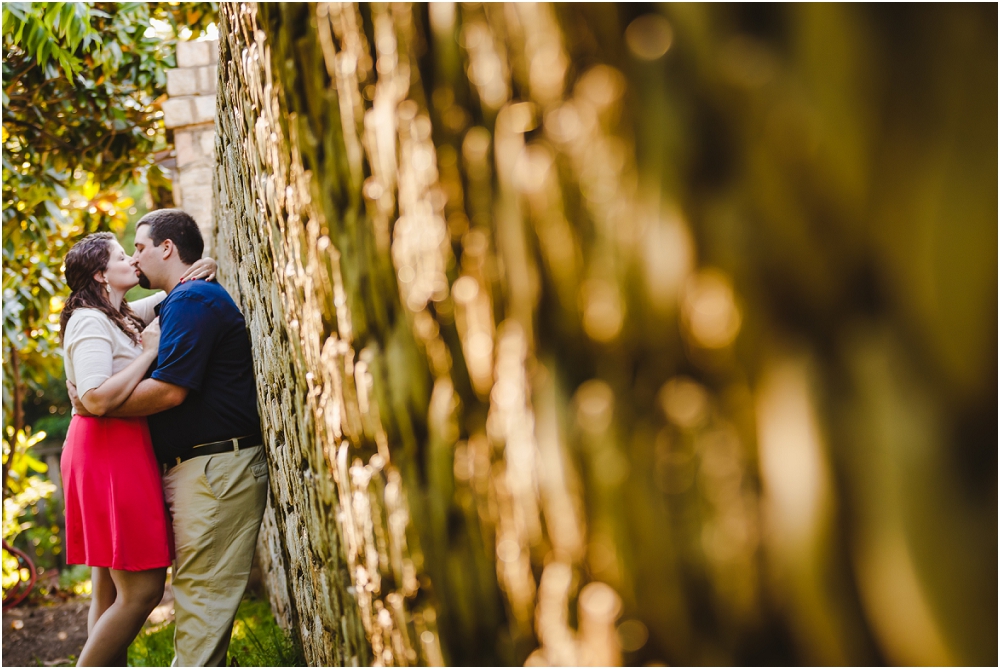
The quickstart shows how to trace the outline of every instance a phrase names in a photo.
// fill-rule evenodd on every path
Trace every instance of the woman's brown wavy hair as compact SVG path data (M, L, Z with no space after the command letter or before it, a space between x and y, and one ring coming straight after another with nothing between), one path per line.
M115 236L107 232L100 232L89 235L75 245L68 253L65 259L65 277L68 285L72 292L66 301L60 317L60 338L64 339L67 325L73 312L81 308L93 308L102 312L134 343L139 344L139 334L144 328L144 324L131 310L127 301L123 299L117 310L111 303L104 285L94 279L94 274L107 269Z

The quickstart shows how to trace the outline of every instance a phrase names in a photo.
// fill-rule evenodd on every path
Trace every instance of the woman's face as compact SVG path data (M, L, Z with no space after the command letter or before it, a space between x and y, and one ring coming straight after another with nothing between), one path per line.
M131 259L118 242L112 242L110 256L104 276L111 288L123 292L127 291L138 284L138 275L136 269L131 263Z

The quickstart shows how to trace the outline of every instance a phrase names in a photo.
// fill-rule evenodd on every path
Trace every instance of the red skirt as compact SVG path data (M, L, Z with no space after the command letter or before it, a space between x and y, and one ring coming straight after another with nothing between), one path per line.
M61 459L61 467L65 504L65 543L67 564L81 564L118 570L137 571L170 566L173 556L172 532L164 501L161 477L145 418L72 417Z

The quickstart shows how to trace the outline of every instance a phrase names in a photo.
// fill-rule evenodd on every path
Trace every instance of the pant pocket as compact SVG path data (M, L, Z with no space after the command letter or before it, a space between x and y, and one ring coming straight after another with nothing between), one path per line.
M225 462L219 460L219 456L211 456L206 459L204 474L210 490L213 495L216 499L220 499L224 497L228 488L228 468Z
M267 478L268 474L267 461L263 462L258 462L251 465L251 470L255 478L258 479Z

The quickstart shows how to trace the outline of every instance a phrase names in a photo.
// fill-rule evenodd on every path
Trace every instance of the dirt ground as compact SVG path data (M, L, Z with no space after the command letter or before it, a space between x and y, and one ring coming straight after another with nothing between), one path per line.
M35 605L23 604L3 613L3 626L2 645L4 666L71 666L82 648L87 638L87 615L90 599L81 598L62 603Z
M57 600L32 604L24 603L3 613L2 654L2 666L73 666L87 639L87 617L90 604L90 598L82 597L62 602ZM149 624L159 624L172 618L173 597L168 583L162 603L151 613Z

